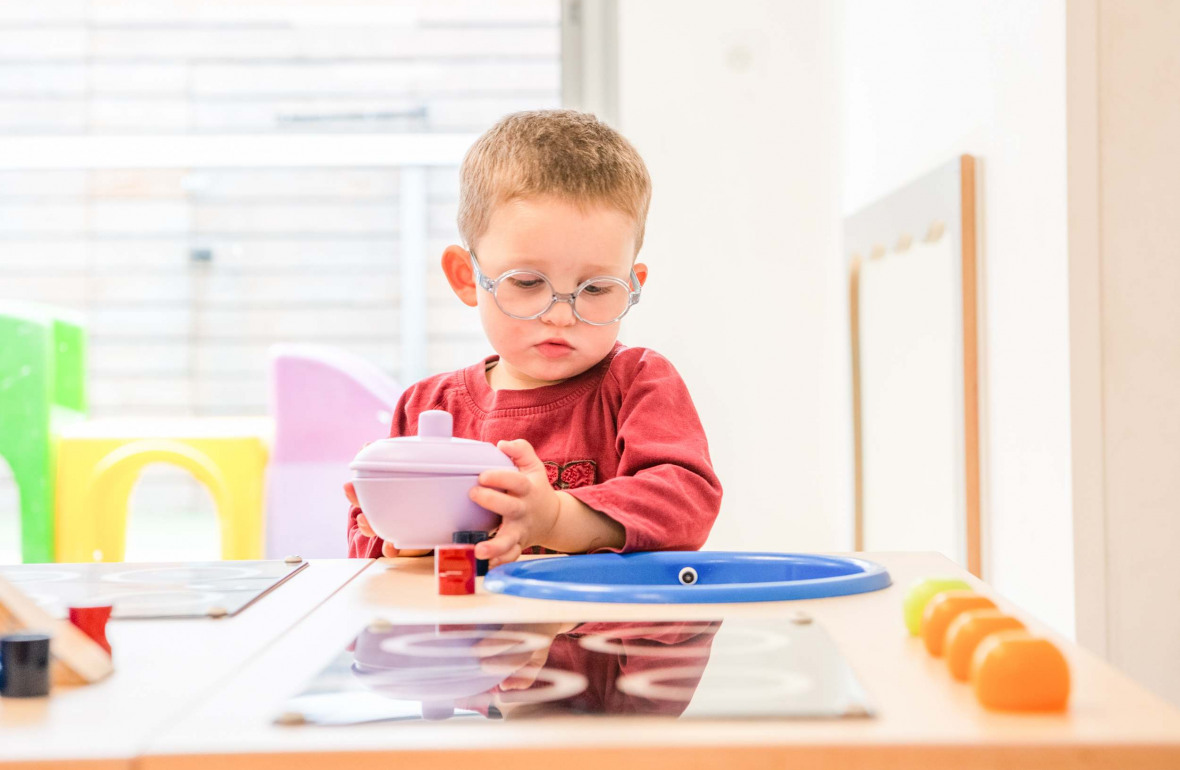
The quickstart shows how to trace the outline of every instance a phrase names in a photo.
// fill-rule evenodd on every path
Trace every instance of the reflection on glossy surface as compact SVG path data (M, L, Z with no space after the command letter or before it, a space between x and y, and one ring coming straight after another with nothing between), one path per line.
M169 563L64 563L49 565L6 565L0 568L0 576L34 590L28 591L35 602L53 617L65 617L67 607L78 602L107 602L113 605L112 619L202 617L213 607L232 616L306 566L306 562L287 564L281 560Z
M365 629L354 643L353 673L365 688L391 698L429 703L448 702L482 693L497 686L515 671L527 664L534 653L545 650L551 642L550 636L497 626L398 626L387 629Z
M577 623L398 625L379 621L367 628L302 693L285 704L284 722L295 712L303 723L352 724L371 721L442 720L457 717L500 719L572 714L679 717L818 716L864 715L870 711L857 682L819 624L801 626L785 621L705 621L591 622Z

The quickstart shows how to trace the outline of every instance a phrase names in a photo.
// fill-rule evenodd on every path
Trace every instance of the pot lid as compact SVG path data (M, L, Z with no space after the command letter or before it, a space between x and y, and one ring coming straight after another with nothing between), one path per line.
M513 462L492 443L453 437L453 419L450 413L439 409L421 412L418 419L418 435L384 439L373 442L358 453L350 465L352 471L383 471L393 473L477 474L492 468L514 468Z

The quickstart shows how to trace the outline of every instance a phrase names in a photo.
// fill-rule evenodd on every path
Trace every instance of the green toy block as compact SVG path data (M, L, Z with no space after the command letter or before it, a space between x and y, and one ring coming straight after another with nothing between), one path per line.
M958 578L940 577L921 579L915 582L908 591L903 602L903 613L906 626L912 637L920 634L922 617L927 605L932 598L943 591L963 589L969 590L973 588L966 582Z
M85 328L69 311L38 305L5 303L0 306L0 457L8 463L18 490L20 503L21 554L24 562L47 562L54 560L54 424L64 420L79 419L86 409Z
M88 413L86 366L86 330L78 319L53 318L54 405L72 412L79 416Z

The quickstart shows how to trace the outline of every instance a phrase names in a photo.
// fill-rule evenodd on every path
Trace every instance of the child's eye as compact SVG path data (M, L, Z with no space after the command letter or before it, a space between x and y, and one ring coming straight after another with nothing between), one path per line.
M602 296L613 292L619 288L614 282L603 282L588 285L584 287L582 292L590 296Z
M521 289L532 289L542 286L544 283L543 279L536 277L512 277L508 279L508 283L514 288Z

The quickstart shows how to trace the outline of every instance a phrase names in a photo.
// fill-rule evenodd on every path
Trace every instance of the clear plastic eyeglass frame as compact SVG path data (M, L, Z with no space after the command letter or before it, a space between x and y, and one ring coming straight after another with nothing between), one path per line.
M478 285L492 294L500 311L512 318L520 320L531 320L539 318L549 311L556 302L565 302L569 304L575 317L581 322L596 326L606 326L619 322L640 299L642 287L634 270L630 271L630 284L620 278L613 276L597 276L584 280L572 293L561 293L554 290L552 283L548 277L538 271L517 269L507 271L494 279L483 274L478 264L474 250L469 250L475 278ZM539 276L545 280L551 290L551 300L541 311L531 315L523 316L508 312L500 304L496 289L500 282L515 275L524 273ZM628 293L628 302L622 312L610 321L590 321L579 314L576 305L576 299L585 287L604 280L614 282L622 286Z

